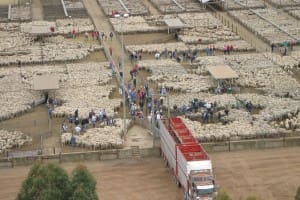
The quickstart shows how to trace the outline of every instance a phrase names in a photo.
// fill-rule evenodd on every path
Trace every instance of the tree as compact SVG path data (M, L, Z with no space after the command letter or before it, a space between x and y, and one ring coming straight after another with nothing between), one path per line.
M70 198L68 199L73 200L79 200L77 199L84 200L98 200L98 197L96 191L96 182L92 175L90 173L85 166L78 166L73 170L72 174L71 183L72 193Z
M231 199L227 193L223 190L221 190L217 193L219 194L217 195L215 200L231 200Z
M295 200L300 200L300 187L298 187L297 192L295 198Z
M258 198L253 196L249 196L246 200L260 200Z
M68 199L71 193L69 179L67 173L60 167L53 164L47 164L47 165L39 163L35 163L31 169L29 173L27 178L23 181L22 187L18 195L17 200L33 200L31 199L40 200L54 200L52 199L61 200Z

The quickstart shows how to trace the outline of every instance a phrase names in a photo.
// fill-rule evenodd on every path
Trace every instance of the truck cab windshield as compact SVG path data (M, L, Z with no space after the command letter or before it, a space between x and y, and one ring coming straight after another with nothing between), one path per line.
M210 194L214 193L214 188L210 188L212 189L197 189L197 195L203 195Z

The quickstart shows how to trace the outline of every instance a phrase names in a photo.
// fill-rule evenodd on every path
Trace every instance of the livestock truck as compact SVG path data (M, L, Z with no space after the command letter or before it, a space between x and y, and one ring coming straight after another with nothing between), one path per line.
M174 117L165 122L160 121L161 139L161 152L166 164L170 167L175 179L178 186L182 186L184 189L184 200L210 200L214 199L216 192L215 180L212 167L212 163L207 153L203 148L193 136L189 129L185 125L181 118Z

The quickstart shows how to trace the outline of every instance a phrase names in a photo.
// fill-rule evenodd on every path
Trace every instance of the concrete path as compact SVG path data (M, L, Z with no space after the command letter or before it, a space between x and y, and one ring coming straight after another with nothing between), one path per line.
M218 12L217 18L226 26L231 29L232 29L232 31L237 33L240 36L246 41L252 45L258 52L262 52L271 51L270 46L264 41L257 36L252 32L243 26L239 24L239 23L226 13L224 12Z
M111 25L107 16L105 15L100 6L97 2L97 0L83 0L86 9L93 21L96 28L100 33L103 32L108 35L114 29ZM128 141L126 145L129 146L152 147L153 142L152 137L148 134L148 130L138 126L134 126L134 127L130 129L127 135ZM117 66L122 57L122 53L121 36L117 36L115 32L112 42L110 39L102 42L102 46L107 49L112 47L113 51L112 56L107 57L112 58ZM126 84L130 77L129 73L133 66L130 62L128 57L124 52L124 79ZM137 76L137 83L141 83L141 78Z
M143 0L143 4L148 8L149 12L153 15L160 15L161 14L159 10L149 1L151 0Z
M40 0L32 0L32 21L42 21L43 19L43 8Z
M140 126L136 125L134 125L130 130L129 128L127 135L125 143L125 147L138 146L141 148L149 148L153 146L153 139L151 135L149 134L149 130L147 130Z
M112 46L113 54L112 52L112 57L116 65L118 66L119 62L120 59L121 61L122 55L121 57L122 52L122 48L120 38L121 40L121 36L118 37L114 31L113 30L113 28L110 23L108 18L103 12L96 0L83 0L85 7L93 21L96 28L100 33L103 32L108 36L108 40L104 41L102 45L106 48L108 49ZM124 52L124 61L125 81L129 80L129 72L132 68L131 64L128 59L127 54L126 56ZM112 41L110 41L109 36L109 34L112 30L114 32L114 36Z

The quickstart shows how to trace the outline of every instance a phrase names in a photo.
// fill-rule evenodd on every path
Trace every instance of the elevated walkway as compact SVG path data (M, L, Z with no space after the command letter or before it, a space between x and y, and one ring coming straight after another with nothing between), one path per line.
M54 21L58 19L62 19L66 17L61 1L62 0L41 0L43 11L44 15L43 16L45 20L50 21Z

